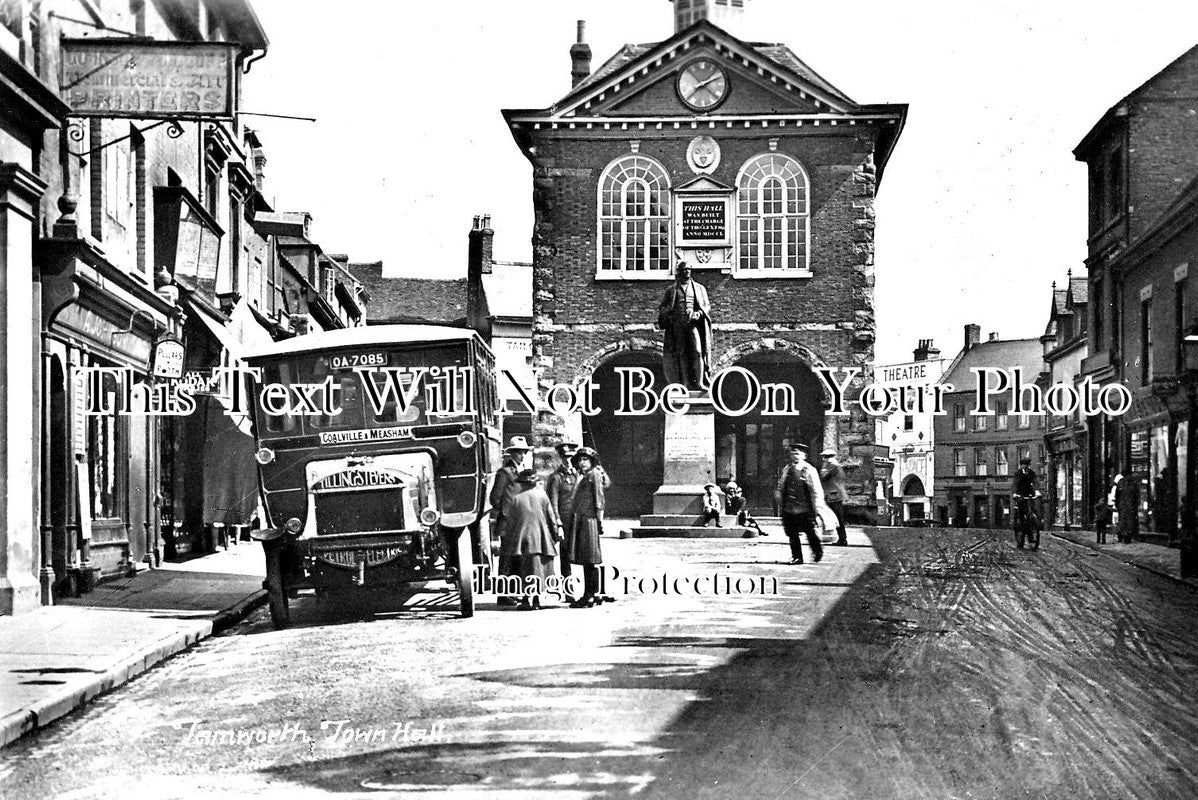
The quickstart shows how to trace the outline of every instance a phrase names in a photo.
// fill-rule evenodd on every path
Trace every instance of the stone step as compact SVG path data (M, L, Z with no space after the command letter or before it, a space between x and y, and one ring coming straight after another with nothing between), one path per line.
M632 528L622 529L619 534L620 539L637 538L754 538L758 535L755 530L735 526L722 528L694 526L633 526Z
M642 526L651 527L696 527L701 517L693 514L648 514L640 516L639 521ZM759 516L754 518L763 526L781 526L781 517L767 516ZM733 514L723 514L720 521L727 527L736 520Z

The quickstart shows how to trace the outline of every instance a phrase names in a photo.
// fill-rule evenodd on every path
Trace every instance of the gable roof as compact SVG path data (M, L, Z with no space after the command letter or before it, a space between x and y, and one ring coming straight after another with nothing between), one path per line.
M351 265L351 270L367 290L370 298L366 313L369 324L421 323L447 325L465 325L467 289L465 279L448 280L396 277L383 277L382 262Z
M776 65L788 69L850 105L854 103L851 99L805 63L786 44L776 43L744 43ZM611 57L573 89L572 94L592 84L598 83L639 58L654 48L659 43L644 43L640 44L625 44Z
M1073 154L1076 160L1085 161L1090 148L1103 134L1114 119L1126 116L1128 112L1127 106L1137 99L1162 76L1193 56L1198 56L1198 44L1180 55L1109 108L1088 132L1074 149Z
M710 44L726 56L740 61L776 83L781 80L781 87L805 97L810 94L816 107L828 106L828 111L843 113L854 109L856 104L803 62L787 47L779 44L749 43L741 41L704 18L665 41L654 44L626 44L591 76L581 82L550 108L554 116L569 116L595 98L603 95L608 86L616 87L624 81L635 81L637 71L643 74L695 45Z
M1043 350L1038 338L1009 340L994 340L982 342L959 354L939 382L953 385L953 392L974 392L977 384L973 368L987 367L1008 369L1017 367L1021 368L1025 384L1033 383L1043 368Z

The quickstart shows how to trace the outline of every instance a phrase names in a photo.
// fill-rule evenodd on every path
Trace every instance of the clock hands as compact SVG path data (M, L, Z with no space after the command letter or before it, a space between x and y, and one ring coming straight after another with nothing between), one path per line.
M721 79L723 75L717 72L716 74L692 87L692 92L696 91L717 80Z

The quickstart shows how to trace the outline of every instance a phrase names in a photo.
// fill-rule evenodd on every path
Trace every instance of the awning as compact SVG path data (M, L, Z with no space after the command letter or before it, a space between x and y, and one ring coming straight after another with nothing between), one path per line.
M190 312L190 316L198 319L221 346L226 354L221 360L222 366L242 366L242 357L247 348L237 337L231 327L221 323L202 307L202 303L187 295L182 299L183 304ZM230 402L218 393L212 394L224 407L230 419L237 430L249 437L253 436L252 424L247 413L232 412Z

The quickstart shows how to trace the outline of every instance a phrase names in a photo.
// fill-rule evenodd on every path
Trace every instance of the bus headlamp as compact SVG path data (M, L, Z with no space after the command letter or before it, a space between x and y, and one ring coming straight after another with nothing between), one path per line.
M261 465L267 465L273 462L275 458L275 452L271 449L267 447L261 447L256 451L255 456L256 461Z
M427 527L431 527L439 521L441 514L437 509L431 507L427 507L421 511L419 515L420 522Z
M467 430L459 433L457 437L457 441L462 448L467 449L473 447L477 440L476 434L471 431Z
M301 532L303 525L302 521L299 518L293 517L286 521L284 527L287 532L294 535Z

